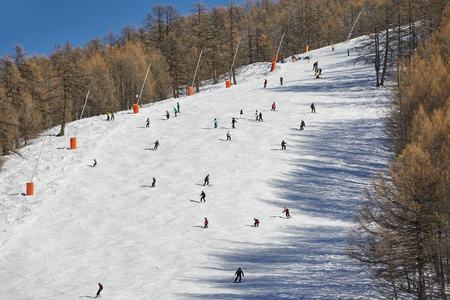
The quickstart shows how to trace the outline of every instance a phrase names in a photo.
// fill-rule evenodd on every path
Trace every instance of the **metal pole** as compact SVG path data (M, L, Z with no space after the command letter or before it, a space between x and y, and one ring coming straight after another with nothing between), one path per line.
M139 93L139 98L137 100L136 104L139 104L139 100L140 101L144 86L145 86L145 83L150 69L151 63L150 63L147 70L144 80L143 84L141 88L140 95Z
M44 147L47 136L45 136L44 139L43 144L40 151L35 167L35 168L32 175L30 183L31 182L33 182L33 180L38 164L40 158L42 153L42 151Z
M198 70L199 65L202 54L202 49L199 56L198 62L194 76L193 81L191 86L193 87L195 82L196 75Z
M346 41L348 41L350 38L353 30L355 26L361 15L363 10L365 9L363 7L360 12L351 29L348 36Z
M83 113L87 102L90 91L90 89L89 89L84 103L80 117L78 123L77 121L77 126L75 132L75 136L74 134L75 138L77 136L77 132L80 122L82 118Z
M283 33L282 38L281 38L279 46L277 52L276 56L278 56L281 46L285 33Z
M239 48L240 43L239 41L233 58L233 59L229 74L230 82L231 80L231 74L235 61L236 56Z

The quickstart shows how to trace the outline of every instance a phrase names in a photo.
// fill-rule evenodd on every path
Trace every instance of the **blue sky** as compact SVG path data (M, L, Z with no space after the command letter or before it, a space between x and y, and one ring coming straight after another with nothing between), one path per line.
M4 0L1 5L0 32L0 57L5 53L13 53L15 44L21 44L28 54L36 53L48 55L56 44L63 44L67 41L74 45L82 46L95 37L102 37L108 33L110 29L117 33L127 24L141 26L143 20L152 7L158 4L165 5L170 4L184 15L188 14L194 3L198 3L198 0L75 0ZM201 0L208 10L214 6L224 6L229 4L232 0ZM238 4L243 1L233 1Z

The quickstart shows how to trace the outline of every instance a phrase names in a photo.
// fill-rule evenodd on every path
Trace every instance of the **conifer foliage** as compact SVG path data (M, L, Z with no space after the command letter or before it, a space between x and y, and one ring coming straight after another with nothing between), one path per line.
M450 24L448 18L443 20L442 27L431 35L425 44L399 64L398 87L390 103L386 129L395 157L386 175L381 171L372 179L371 188L366 190L367 203L361 207L355 217L357 224L350 234L349 255L358 260L372 270L375 277L390 286L389 297L404 298L405 293L417 299L447 299L447 291L450 285L450 225L449 189L450 185L450 73L448 39ZM450 5L447 4L446 12L450 12Z

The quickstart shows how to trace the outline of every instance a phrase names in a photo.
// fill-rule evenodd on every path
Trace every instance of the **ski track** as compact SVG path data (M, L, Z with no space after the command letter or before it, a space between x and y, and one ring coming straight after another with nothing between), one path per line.
M7 156L0 177L0 254L0 299L72 299L95 296L98 281L104 285L103 299L380 299L368 273L345 255L345 247L354 212L364 200L362 194L371 176L389 160L389 154L383 146L382 120L387 91L374 88L371 66L357 64L346 53L346 48L353 48L359 39L355 39L346 44L337 44L333 53L329 47L309 52L313 59L278 64L275 72L269 72L269 63L258 63L242 68L237 85L225 90L224 83L204 87L198 95L163 101L142 107L140 113L118 112L114 121L106 122L105 115L80 120L77 138L78 150L69 150L69 138L76 132L77 121L66 125L66 137L56 137L59 127L48 130L21 151L22 158L16 155ZM24 197L25 185L30 179L45 135L46 142L35 177L35 196ZM234 273L240 265L245 273L243 284L233 284ZM322 79L313 78L312 65L315 60L323 70ZM178 117L174 117L172 110L178 100L182 106ZM284 206L290 208L292 218L287 219L281 214ZM255 122L255 109L263 114L264 122ZM211 186L203 186L203 178L209 173ZM206 191L206 203L199 203L201 190ZM203 218L208 217L211 227L203 229ZM259 228L252 227L254 217L262 221ZM280 151L282 139L287 140L287 151ZM304 131L297 130L302 119L307 123ZM311 113L309 106L314 101L318 113ZM231 129L231 117L237 118L236 129ZM156 188L150 188L153 175L157 179ZM160 149L153 151L154 142L159 139ZM226 131L231 131L232 141L226 141ZM150 128L144 128L147 116L151 121ZM165 110L171 112L170 120L165 120ZM278 111L269 111L274 100ZM214 117L219 121L217 130L213 128ZM262 89L264 78L268 79L267 89ZM279 85L279 76L284 77L284 86ZM91 167L95 157L98 167Z

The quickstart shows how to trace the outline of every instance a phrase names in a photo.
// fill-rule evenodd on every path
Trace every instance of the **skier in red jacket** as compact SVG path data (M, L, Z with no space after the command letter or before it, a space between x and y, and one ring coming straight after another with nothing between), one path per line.
M275 111L276 109L276 104L277 103L273 102L271 111Z
M156 178L154 177L153 176L152 185L151 187L155 187L156 183Z
M95 298L99 297L101 292L103 289L103 285L100 283L98 283L99 289L98 290Z
M259 225L260 221L258 219L254 218L254 227L259 227Z
M285 207L284 206L284 210L285 211L281 212L286 214L286 218L290 218L290 216L289 209Z
M208 226L209 222L207 218L205 216L204 227L204 228L208 228Z

